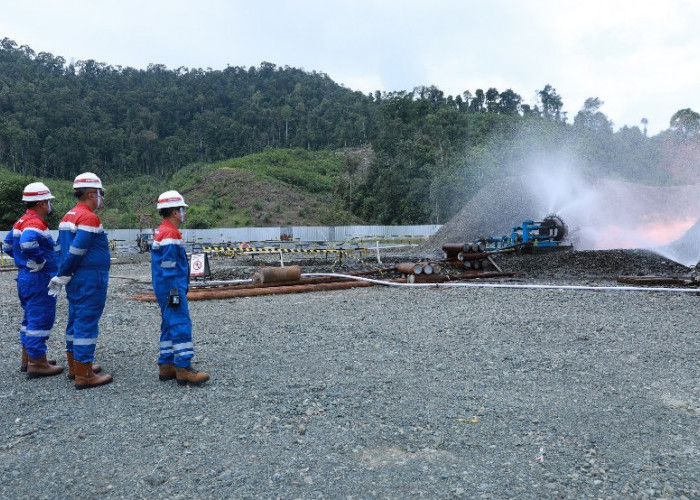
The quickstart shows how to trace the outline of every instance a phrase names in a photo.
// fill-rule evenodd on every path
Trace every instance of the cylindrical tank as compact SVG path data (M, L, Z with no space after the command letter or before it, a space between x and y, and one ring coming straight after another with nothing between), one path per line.
M275 283L299 281L301 277L301 268L297 264L292 266L280 267L262 267L258 273L260 278L260 283Z

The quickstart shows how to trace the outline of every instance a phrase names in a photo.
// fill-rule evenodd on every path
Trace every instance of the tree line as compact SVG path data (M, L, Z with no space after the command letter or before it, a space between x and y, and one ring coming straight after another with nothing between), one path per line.
M598 97L589 97L571 122L563 111L563 100L550 83L537 92L538 102L530 105L511 89L468 90L457 96L446 95L436 86L421 86L409 91L361 93L336 84L327 75L264 62L258 67L228 67L222 70L178 68L173 70L154 63L144 70L116 67L91 60L66 63L64 58L22 46L6 38L0 42L0 164L21 175L66 179L91 168L109 180L145 175L163 178L194 162L209 163L277 148L327 149L369 147L373 153L368 169L349 159L333 193L346 207L364 220L383 224L445 222L478 188L502 176L520 173L527 161L539 152L556 150L575 160L584 173L652 183L695 182L700 115L689 108L674 113L667 131L649 138L644 127L624 127L614 132L612 122L599 110L603 103Z
M171 71L160 65L151 65L145 70L116 67L90 60L67 64L64 59L44 52L35 55L33 50L5 38L0 44L0 163L21 174L67 178L89 167L115 177L134 174L167 175L192 162L211 162L261 151L267 148L297 147L313 149L362 145L370 139L373 128L370 97L335 84L327 75L288 67L280 68L265 62L258 67L228 67L222 71L180 68Z

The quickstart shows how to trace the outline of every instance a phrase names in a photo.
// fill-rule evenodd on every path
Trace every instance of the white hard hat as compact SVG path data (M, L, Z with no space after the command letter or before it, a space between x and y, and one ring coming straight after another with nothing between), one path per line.
M103 189L103 187L100 178L92 172L86 172L77 176L74 180L73 189L86 188L90 188Z
M178 207L188 207L184 200L183 196L178 192L174 190L163 192L158 198L157 205L158 210L165 208Z
M44 183L40 182L35 182L29 184L25 187L23 192L22 201L28 202L55 199L55 197L51 194L50 190Z

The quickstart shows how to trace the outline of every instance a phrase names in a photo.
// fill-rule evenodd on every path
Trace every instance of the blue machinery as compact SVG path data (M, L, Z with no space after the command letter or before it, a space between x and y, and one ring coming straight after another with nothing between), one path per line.
M522 224L513 227L510 235L482 237L474 241L477 243L481 243L486 251L513 250L520 250L527 252L538 250L550 250L570 248L570 245L564 245L563 241L567 234L567 227L561 218L555 214L546 217L541 221L526 220Z

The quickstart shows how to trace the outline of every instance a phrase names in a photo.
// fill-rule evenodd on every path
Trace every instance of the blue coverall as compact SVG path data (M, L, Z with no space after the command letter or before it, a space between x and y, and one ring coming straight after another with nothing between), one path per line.
M173 364L177 367L183 368L190 366L191 360L194 355L192 337L192 325L186 296L189 284L189 267L185 249L182 245L182 236L179 230L169 220L163 220L155 235L151 253L153 289L160 307L162 316L159 354L158 364ZM171 290L177 290L180 300L180 306L169 305L169 295Z
M59 224L59 241L62 257L57 273L58 276L73 276L66 286L69 309L66 331L66 350L73 353L74 360L81 363L89 363L93 361L96 344L99 332L98 324L106 302L110 261L109 243L99 217L84 203L80 202L66 214Z
M21 344L32 359L39 359L47 353L46 343L55 320L56 308L56 297L48 295L48 282L56 274L58 249L43 218L32 209L28 209L16 223L3 241L3 251L12 257L18 269L17 286L20 303L24 313L19 334ZM30 260L39 265L45 263L41 270L34 272L26 265Z

